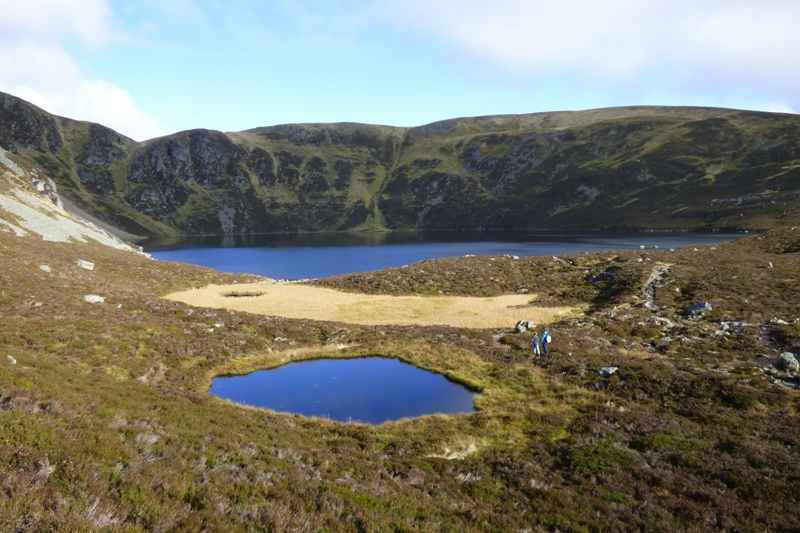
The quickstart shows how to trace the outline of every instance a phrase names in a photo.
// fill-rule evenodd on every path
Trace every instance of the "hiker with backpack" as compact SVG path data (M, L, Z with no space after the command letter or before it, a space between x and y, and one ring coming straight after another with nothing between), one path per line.
M541 343L543 350L544 354L547 355L548 353L548 343L551 342L552 338L547 329L546 328L542 335L541 339Z

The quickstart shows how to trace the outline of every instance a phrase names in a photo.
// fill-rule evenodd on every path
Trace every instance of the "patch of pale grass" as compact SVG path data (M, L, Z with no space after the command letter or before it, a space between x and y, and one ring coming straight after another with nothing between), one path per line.
M485 328L508 327L520 320L529 320L539 323L550 323L559 316L574 310L570 308L535 307L532 295L506 295L494 297L408 296L367 295L341 292L330 289L296 284L276 283L256 283L252 284L216 285L169 294L165 298L195 306L226 309L281 317L342 322L369 325L442 325L471 328ZM232 292L258 294L245 298L228 297Z
M448 460L462 460L479 451L479 449L485 446L485 442L470 438L460 438L444 447L442 453L431 453L426 455L426 457L435 458L440 458Z

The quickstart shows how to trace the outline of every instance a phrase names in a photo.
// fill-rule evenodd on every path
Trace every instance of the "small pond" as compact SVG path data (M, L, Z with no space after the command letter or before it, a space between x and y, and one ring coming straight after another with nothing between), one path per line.
M399 360L375 356L351 359L324 359L296 362L272 369L257 371L246 375L214 378L209 392L220 398L247 405L308 416L321 417L343 422L361 422L376 425L384 422L431 414L453 414L473 412L476 393L442 375L426 371Z

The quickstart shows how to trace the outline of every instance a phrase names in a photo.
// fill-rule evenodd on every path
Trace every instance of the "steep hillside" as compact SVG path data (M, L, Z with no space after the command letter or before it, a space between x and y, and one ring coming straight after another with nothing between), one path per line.
M399 128L342 123L273 126L233 134L194 129L139 144L105 127L53 116L17 98L0 93L0 146L23 157L52 177L71 204L114 226L137 235L258 233L262 232L391 229L608 228L705 230L763 229L800 222L800 116L703 108L632 107L586 111L455 119L416 128Z
M25 160L0 149L0 232L11 233L19 237L32 235L44 241L84 243L91 241L114 248L129 251L140 251L86 219L77 217L64 208L64 203L53 181L29 166Z

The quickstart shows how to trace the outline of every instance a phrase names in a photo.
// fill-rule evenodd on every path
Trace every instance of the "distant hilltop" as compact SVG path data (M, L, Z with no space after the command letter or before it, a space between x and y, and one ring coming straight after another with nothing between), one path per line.
M420 229L431 230L543 229L703 230L759 230L800 223L800 115L689 107L626 107L581 111L452 119L411 129L350 123L281 125L228 134L200 128L138 143L104 126L54 116L19 98L0 92L0 145L39 175L53 180L66 208L125 236L148 236L319 231Z

